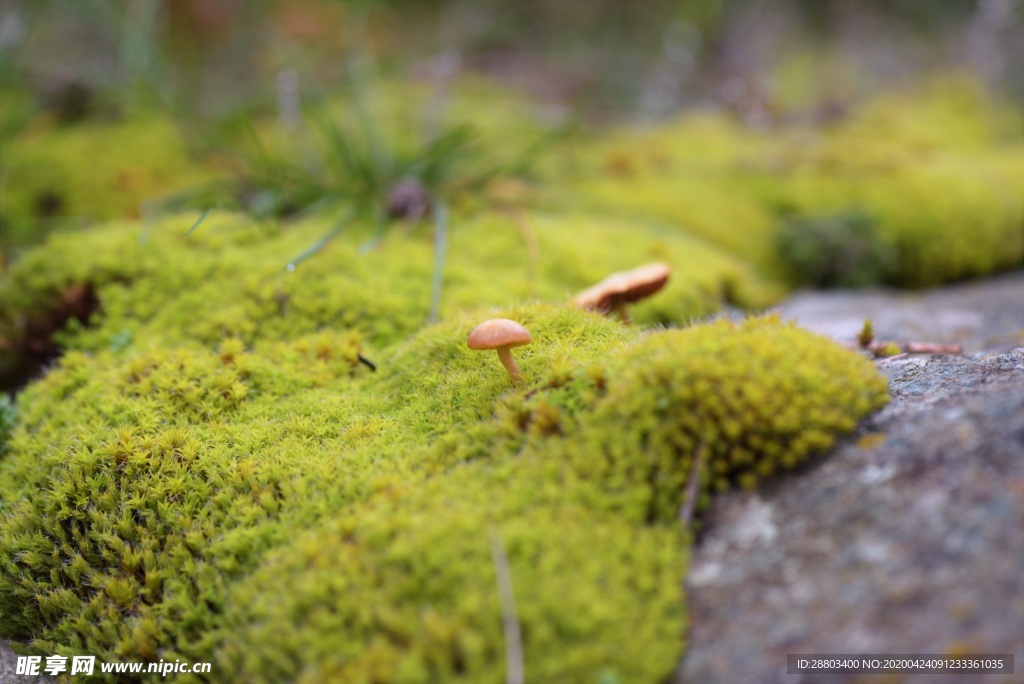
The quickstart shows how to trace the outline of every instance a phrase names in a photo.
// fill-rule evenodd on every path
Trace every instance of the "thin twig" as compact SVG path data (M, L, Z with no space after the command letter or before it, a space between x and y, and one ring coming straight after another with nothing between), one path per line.
M911 354L919 353L932 354L962 354L962 345L907 341L903 346L905 352Z
M678 517L684 527L688 527L692 519L698 498L700 477L706 455L706 444L702 439L698 444L696 449L690 471L686 494L683 505L681 506Z
M497 532L491 531L490 542L502 610L502 623L506 649L506 684L524 684L524 664L521 629L517 614L510 568L504 545Z
M906 358L910 355L906 353L901 353L893 356L885 357L881 357L876 359L876 364L880 364L902 359Z
M873 353L877 355L884 355L891 346L895 346L901 353L908 354L963 354L961 345L910 341L899 343L901 342L874 341L870 343L866 348Z

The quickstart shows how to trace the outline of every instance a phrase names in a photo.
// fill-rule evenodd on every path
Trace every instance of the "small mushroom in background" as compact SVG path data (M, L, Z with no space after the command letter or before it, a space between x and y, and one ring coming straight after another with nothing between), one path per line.
M526 345L532 343L532 338L528 330L520 324L509 319L492 319L482 323L472 330L467 341L467 345L470 349L479 350L497 350L499 358L505 367L514 383L522 382L522 374L511 354L510 348Z
M631 321L625 305L647 297L662 289L668 281L672 268L666 263L656 262L632 270L613 274L596 284L579 293L574 299L576 305L585 309L603 312L615 311L625 324Z

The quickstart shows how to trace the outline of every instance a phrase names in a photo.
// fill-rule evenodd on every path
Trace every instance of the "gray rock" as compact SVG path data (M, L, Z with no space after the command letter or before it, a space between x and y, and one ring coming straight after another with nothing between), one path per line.
M687 654L677 674L676 682L772 683L907 682L1020 682L1024 663L1024 346L1024 273L915 295L882 292L801 294L782 306L782 315L808 327L850 340L869 316L879 337L961 343L970 356L910 356L877 362L890 379L892 403L861 426L860 433L839 444L834 452L801 471L780 478L755 492L734 492L718 498L706 513L687 582L690 619ZM1015 675L810 676L786 674L786 655L798 653L1015 654Z
M891 340L895 339L962 344L966 354L1009 350L1024 345L1024 272L1019 271L989 279L918 292L891 290L808 292L795 294L778 308L784 319L796 321L802 326L840 340L854 341L866 318L871 319L877 339Z
M16 674L17 670L17 656L6 641L0 640L0 684L54 684L57 680L45 675L35 676L20 675Z

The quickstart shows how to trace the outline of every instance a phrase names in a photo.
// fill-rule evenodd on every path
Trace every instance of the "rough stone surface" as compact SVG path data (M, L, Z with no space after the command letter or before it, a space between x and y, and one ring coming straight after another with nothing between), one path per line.
M0 684L54 684L57 680L45 675L37 676L18 675L16 670L17 664L17 655L12 651L8 642L0 639Z
M906 682L997 683L1024 681L1024 536L1024 274L1017 274L916 295L889 292L800 294L781 306L782 315L810 328L851 340L869 316L880 338L963 344L967 356L908 356L877 362L890 379L892 404L862 424L860 432L802 472L784 476L755 492L736 492L717 499L706 513L687 582L691 623L687 652L675 682L776 683ZM914 653L955 654L1014 653L1016 675L791 675L786 672L787 653Z
M877 339L962 344L965 354L990 353L1024 346L1024 272L1019 271L988 279L918 292L879 289L866 291L804 292L791 297L778 308L782 316L807 328L837 339L854 341L866 318L871 318Z

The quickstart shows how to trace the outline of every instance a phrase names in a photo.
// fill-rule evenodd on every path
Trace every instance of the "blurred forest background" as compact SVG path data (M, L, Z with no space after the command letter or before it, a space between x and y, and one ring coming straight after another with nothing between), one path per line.
M294 79L300 89L340 79L352 54L369 57L382 75L423 79L458 70L480 72L523 90L539 101L579 109L596 119L657 119L697 105L742 108L741 98L758 99L772 114L785 115L842 103L941 68L971 69L993 89L1010 97L1024 98L1024 13L1018 0L579 0L5 0L0 5L0 75L4 91L27 89L39 105L58 109L67 117L108 114L139 103L169 105L182 114L213 118L274 105L276 93Z
M578 121L597 126L666 121L685 111L708 111L731 117L755 131L830 124L879 92L911 87L931 73L969 73L1001 101L1024 102L1024 3L1019 0L480 0L3 0L0 4L0 247L5 263L52 228L123 215L103 207L84 212L55 185L15 199L12 185L26 183L27 172L15 180L10 172L26 155L8 151L15 139L32 139L41 129L133 120L142 112L158 112L177 127L191 160L210 154L252 121L277 119L294 127L303 103L333 96L356 71L377 82L425 84L442 94L469 75L482 74L528 101L534 118L519 118L506 132L508 138L524 138L523 125L556 126ZM180 183L149 177L124 194L124 203L133 206ZM104 145L95 138L91 148L83 142L77 151L86 156L104 155ZM131 130L117 133L117 142L131 147ZM136 131L137 140L153 141L160 133ZM284 203L305 206L310 197ZM486 100L486 90L470 94Z
M766 108L769 115L788 116L851 102L885 86L911 81L927 71L952 68L974 71L992 89L1019 100L1024 96L1024 4L1016 0L563 0L5 0L0 5L0 76L5 94L21 88L32 94L38 106L58 108L65 117L115 113L122 107L141 103L173 106L180 113L204 117L224 116L274 104L277 92L294 77L301 87L339 77L353 52L370 58L383 75L425 79L458 70L484 73L550 105L578 108L594 119L651 119L695 107ZM759 123L759 113L740 111Z

